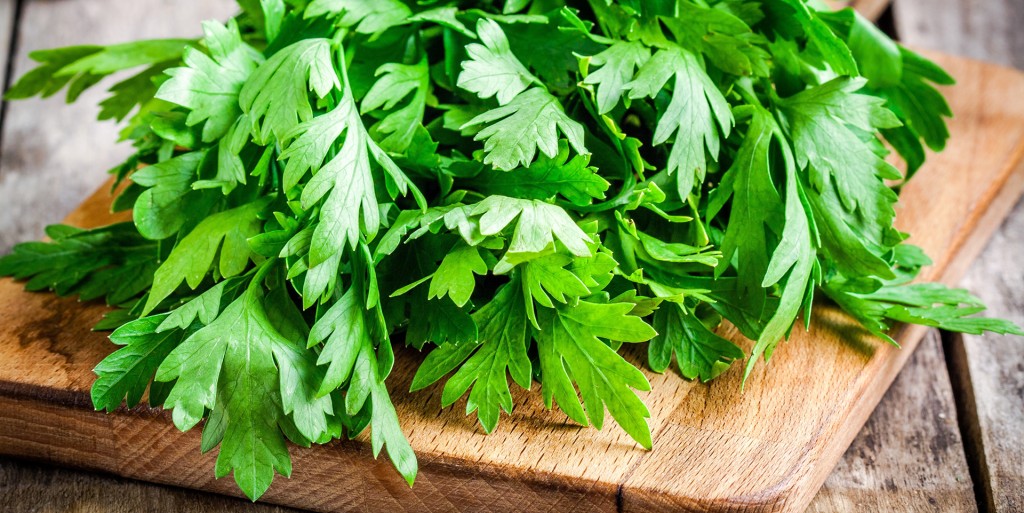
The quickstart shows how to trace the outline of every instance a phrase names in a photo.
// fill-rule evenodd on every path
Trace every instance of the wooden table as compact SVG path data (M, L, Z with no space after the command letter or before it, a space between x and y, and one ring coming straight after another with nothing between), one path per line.
M934 332L927 337L808 511L815 512L1024 511L1024 345L1020 338L950 337ZM96 92L67 108L59 98L5 104L0 119L0 199L5 213L0 218L0 253L19 241L38 238L43 225L58 221L103 180L103 172L130 152L126 146L111 147L117 133L113 125L94 124ZM137 38L194 35L200 19L227 17L235 8L230 0L0 0L0 82L8 68L18 77L31 66L26 53L39 48L88 42L107 43ZM19 461L0 459L0 511L93 512L177 511L190 512L287 511L283 508L249 504L232 499ZM1024 10L1020 0L896 0L891 21L905 43L1024 68ZM998 315L1024 322L1024 268L1018 255L1024 247L1024 205L1019 205L973 268L964 285L983 297Z

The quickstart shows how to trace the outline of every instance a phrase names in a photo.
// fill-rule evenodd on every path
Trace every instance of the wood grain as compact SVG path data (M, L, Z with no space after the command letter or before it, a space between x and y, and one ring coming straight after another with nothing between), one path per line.
M191 513L231 513L243 511L250 513L297 513L296 510L264 504L252 504L242 500L211 494L133 481L108 475L69 470L56 471L43 465L19 461L17 465L0 465L0 512L77 513L129 513L152 512Z
M296 472L291 480L278 479L264 499L321 511L663 511L803 511L926 331L911 327L896 334L906 347L901 352L868 337L839 312L823 307L812 333L799 332L778 350L770 366L760 365L740 395L738 367L711 385L689 383L672 374L650 376L654 390L644 398L651 410L656 450L644 453L611 423L603 432L571 426L564 416L544 410L535 393L517 393L515 414L504 419L494 434L485 436L458 406L442 411L437 388L413 395L406 393L418 356L401 351L390 384L403 425L422 463L415 489L408 489L387 462L371 460L365 439L293 451ZM10 321L0 337L0 452L118 473L135 478L237 495L232 482L212 479L213 457L198 455L198 432L177 435L164 413L143 408L106 415L90 412L87 395L92 366L110 351L103 335L84 331L104 309L42 294L21 293L19 285L4 280L0 284L0 312ZM955 280L998 221L1024 185L1019 165L1024 152L1024 105L1013 108L980 98L1009 98L1024 85L1024 77L1011 71L943 57L939 60L963 81L951 94L959 118L953 123L954 143L906 188L898 220L935 259L936 265L925 272L933 279Z
M969 513L977 511L973 488L958 426L954 402L938 331L930 331L894 383L809 507L806 513L852 513L869 511L875 513Z

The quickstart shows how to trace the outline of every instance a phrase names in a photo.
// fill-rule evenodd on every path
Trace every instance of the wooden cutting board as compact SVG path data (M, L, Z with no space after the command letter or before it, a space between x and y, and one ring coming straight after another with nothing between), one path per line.
M710 385L684 381L676 373L648 374L654 390L642 396L652 412L653 451L642 450L609 420L603 432L572 425L564 415L544 410L537 391L516 393L514 414L503 418L495 432L485 436L460 403L449 409L440 409L440 390L434 387L412 395L406 392L421 355L400 349L389 385L404 428L421 462L415 487L409 488L385 459L374 461L366 438L307 449L293 448L294 473L291 479L278 478L262 500L325 512L348 511L598 511L803 512L916 346L925 330L914 327L897 329L896 337L905 347L900 351L869 336L841 313L822 304L811 332L795 331L791 340L780 346L770 364L760 364L740 393L741 364ZM92 411L89 395L93 366L113 350L105 335L88 330L105 312L104 306L22 291L21 285L4 279L0 285L0 453L111 473L126 477L240 496L231 479L213 479L214 454L200 455L200 432L178 433L166 412L143 407L106 414ZM1024 190L1024 74L955 57L933 56L961 82L946 91L957 117L951 124L952 142L943 154L935 156L903 192L897 224L936 261L923 278L955 283ZM106 223L109 198L104 188L68 217L69 223L87 226ZM723 333L749 347L733 329Z

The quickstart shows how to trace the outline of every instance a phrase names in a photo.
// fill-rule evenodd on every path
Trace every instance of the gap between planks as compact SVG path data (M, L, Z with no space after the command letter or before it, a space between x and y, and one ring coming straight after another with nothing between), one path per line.
M952 381L961 413L960 424L971 464L979 505L989 513L1013 513L1024 511L1024 405L1024 340L1019 337L952 335L945 347ZM986 60L1024 70L1024 32L1018 28L1024 24L1024 4L1017 0L986 0L982 2L959 0L897 0L893 6L898 31L905 43ZM989 314L1024 323L1024 274L1019 255L1024 249L1024 207L1023 202L1018 205L968 274L963 285L977 294L991 309Z
M0 63L0 83L3 87L2 91L6 92L13 81L13 67L14 59L18 49L17 43L18 33L17 26L24 0L0 0L0 58L4 59ZM2 160L3 136L3 128L9 101L5 99L0 99L0 160ZM0 167L0 175L4 171Z

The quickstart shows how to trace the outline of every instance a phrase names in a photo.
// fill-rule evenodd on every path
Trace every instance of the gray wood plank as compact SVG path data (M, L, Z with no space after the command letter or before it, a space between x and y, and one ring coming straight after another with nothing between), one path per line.
M4 202L4 215L0 216L0 253L6 252L14 243L39 238L45 225L59 221L104 181L106 171L132 153L129 145L117 143L117 127L112 123L97 123L95 119L104 87L98 87L83 95L75 105L65 106L62 95L44 100L33 99L9 103L3 127L3 146L0 150L0 196ZM27 55L32 50L84 43L108 44L144 38L189 37L201 35L200 21L206 19L225 19L235 11L235 3L229 0L78 0L54 2L32 0L25 3L19 24L17 49L12 72L18 77L33 67Z
M851 513L871 511L877 513L913 513L917 512L966 513L977 511L974 493L957 424L956 411L938 332L933 330L923 341L808 509L808 513Z
M954 374L954 384L963 405L965 438L988 511L995 513L1024 512L1024 338L987 336L955 336L948 355ZM1016 0L897 0L894 7L897 27L904 41L912 45L965 55L1024 70L1024 2ZM989 315L1005 317L1024 325L1024 268L1020 256L1024 248L1024 203L1020 203L1002 226L964 280L963 285L982 298L990 308Z
M17 4L17 0L0 0L0 85L6 82L7 65L11 50L10 46L14 25L14 21ZM0 119L1 124L3 119Z
M144 483L79 471L53 469L49 467L25 462L0 462L0 512L138 513L144 512L203 513L298 513L297 510L261 504L252 504L243 500L187 490Z
M1014 513L1024 511L1024 337L976 336L965 335L954 338L949 356L958 379L957 388L962 395L965 408L965 435L979 464L978 470L984 485L982 490L990 513ZM1016 215L1003 225L962 284L978 294L989 306L991 315L1011 319L1024 326L1024 267L1021 263L1021 254L1024 249L1024 203L1018 205Z
M895 0L893 7L897 32L904 41L912 45L1024 69L1024 31L1020 30L1024 23L1024 3L1019 0Z

